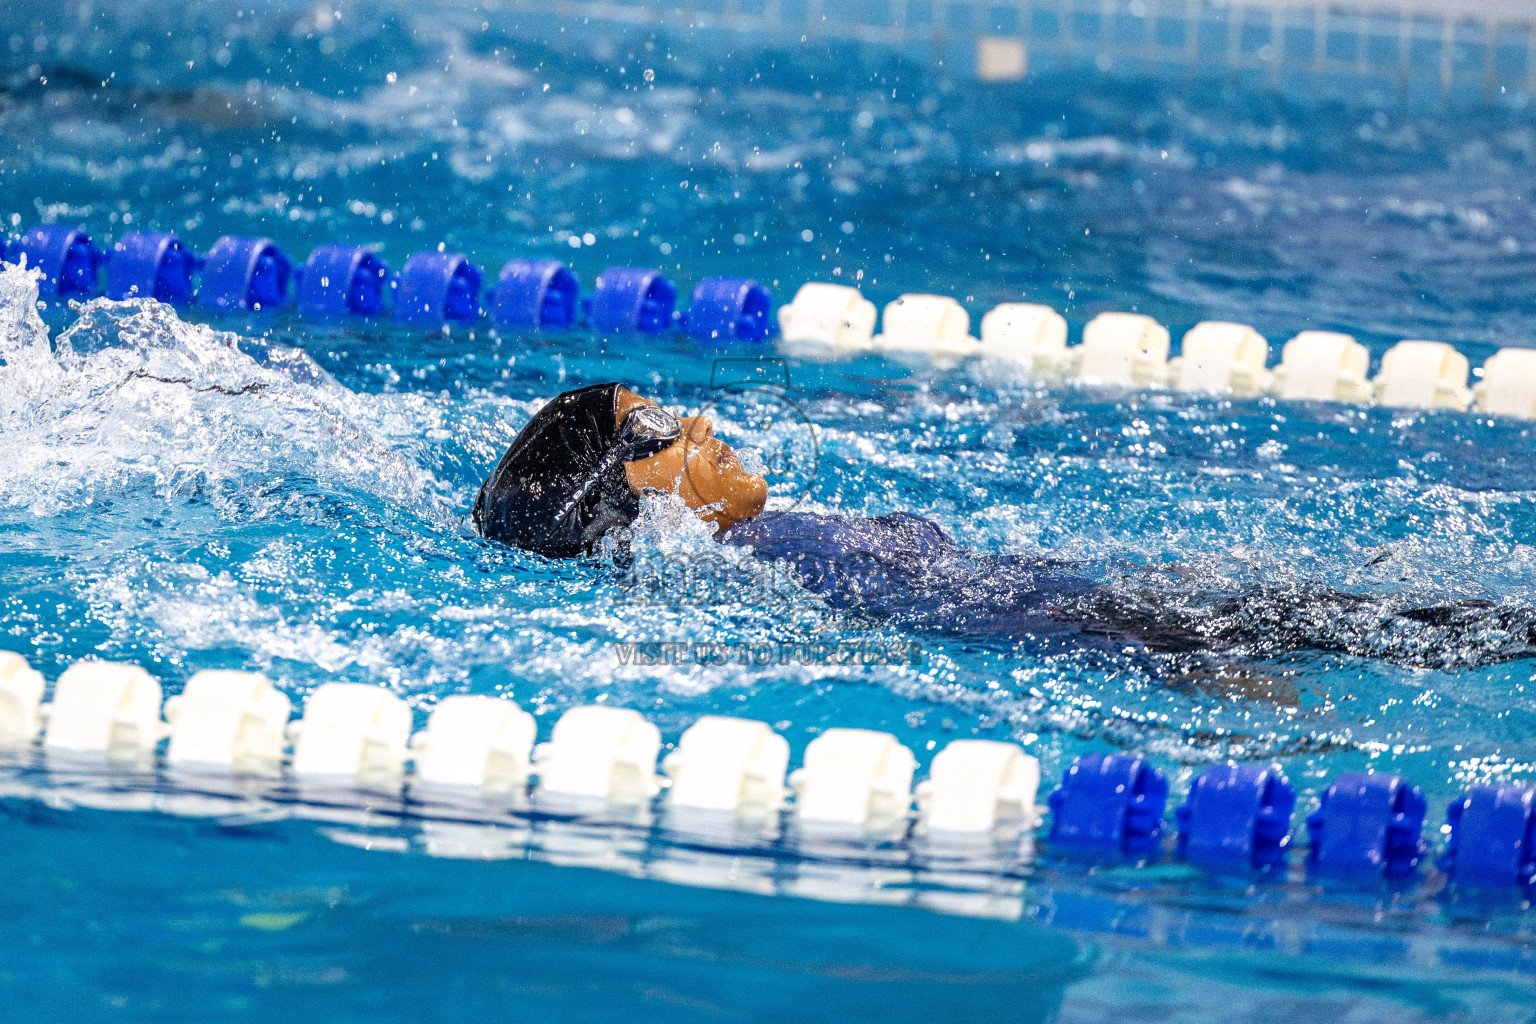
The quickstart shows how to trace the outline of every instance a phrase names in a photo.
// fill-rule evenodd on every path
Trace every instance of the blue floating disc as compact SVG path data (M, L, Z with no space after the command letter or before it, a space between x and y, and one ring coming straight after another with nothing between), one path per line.
M279 308L286 301L292 269L291 260L269 238L226 235L218 239L205 256L197 300L200 307L217 312L228 312L236 310L269 311Z
M183 304L191 300L193 293L193 275L198 265L198 258L172 233L143 231L125 234L113 244L107 268L106 297L116 300L145 297L173 304Z
M673 322L677 288L658 271L639 268L608 268L596 280L589 316L590 327L599 331L630 332L657 334L669 328Z
M1341 878L1384 877L1396 879L1412 875L1425 851L1421 835L1426 806L1422 792L1396 775L1343 773L1323 792L1319 808L1306 818L1309 836L1308 869L1316 875Z
M491 313L497 324L509 327L524 327L569 328L575 323L580 281L571 270L559 261L512 259L502 268L491 301Z
M450 322L469 322L479 317L479 292L482 281L481 270L461 254L423 250L410 256L397 276L393 319L398 322L427 326L438 326Z
M772 331L771 319L772 295L754 280L718 277L702 280L694 289L687 317L688 332L695 340L720 342L739 341L757 342L767 339Z
M1458 886L1471 889L1493 889L1517 886L1529 889L1536 874L1536 789L1509 786L1475 786L1449 805L1447 813L1449 834L1440 866Z
M319 246L310 255L304 266L297 271L298 310L303 315L315 318L333 317L348 314L365 317L377 316L383 309L383 293L389 267L376 254L360 246L333 243Z
M92 243L89 235L82 230L59 225L38 225L8 246L5 257L8 262L17 263L25 254L27 266L41 270L40 295L52 298L87 298L97 293L97 270L107 258Z
M1093 755L1076 757L1059 786L1048 798L1053 820L1048 840L1053 848L1143 860L1155 854L1159 846L1168 789L1166 778L1142 758L1131 755Z
M1289 825L1296 798L1295 788L1277 772L1253 765L1226 765L1207 768L1192 784L1187 800L1175 813L1179 828L1177 856L1199 866L1221 870L1273 870L1282 867L1289 842Z

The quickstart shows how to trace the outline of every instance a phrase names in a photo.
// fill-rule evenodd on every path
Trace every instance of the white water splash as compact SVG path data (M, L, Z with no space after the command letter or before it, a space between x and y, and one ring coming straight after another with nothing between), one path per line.
M388 440L387 412L378 401L347 391L302 351L264 348L265 363L242 350L240 336L182 321L171 307L151 300L94 301L74 307L79 317L52 342L37 309L37 272L0 264L0 440L8 456L0 464L0 505L52 516L146 484L160 497L202 495L227 514L235 507L228 498L307 479L322 491L363 492L392 505L447 522L455 518L437 497L431 475Z

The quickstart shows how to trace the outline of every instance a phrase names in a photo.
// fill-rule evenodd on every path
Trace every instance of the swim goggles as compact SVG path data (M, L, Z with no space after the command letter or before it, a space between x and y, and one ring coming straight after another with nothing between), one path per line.
M632 411L625 420L616 439L616 447L622 453L621 460L627 462L653 457L668 448L682 436L682 424L676 416L656 406L640 406Z

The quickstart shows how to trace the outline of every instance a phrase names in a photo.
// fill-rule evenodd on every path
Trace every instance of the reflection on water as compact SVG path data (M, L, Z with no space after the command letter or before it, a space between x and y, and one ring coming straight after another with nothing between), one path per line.
M1162 1001L1202 1020L1260 1019L1252 993L1263 990L1271 1012L1310 1014L1330 1005L1349 1005L1353 1019L1506 1019L1531 990L1519 916L1454 926L1429 903L1390 909L1372 899L1320 901L1295 887L1262 894L1207 889L1189 875L1111 872L1096 880L1068 867L1042 867L1005 877L961 856L942 862L900 850L732 850L684 843L628 826L555 819L454 822L365 809L268 802L264 814L239 799L204 797L200 804L162 800L156 814L49 810L13 778L1 805L10 823L0 862L7 875L55 882L12 889L0 940L70 944L69 964L45 960L0 979L8 1005L37 1019L125 1004L134 1018L193 1019L210 1005L261 1012L371 1013L404 1021L435 1012L493 1013L524 1000L552 1019L584 1019L598 1007L631 1020L1096 1020L1109 1004L1147 1008ZM1449 983L1469 968L1488 983L1471 987Z

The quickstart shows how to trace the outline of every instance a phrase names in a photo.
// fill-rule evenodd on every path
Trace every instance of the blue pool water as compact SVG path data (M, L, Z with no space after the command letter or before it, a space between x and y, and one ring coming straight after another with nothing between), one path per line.
M955 294L973 314L1018 299L1055 305L1076 330L1101 310L1136 309L1181 332L1203 318L1249 321L1275 345L1305 328L1349 331L1379 353L1402 337L1453 341L1473 362L1536 336L1535 121L1519 107L1445 113L1276 98L1220 85L1049 76L1024 86L984 87L879 52L821 46L753 52L654 37L586 35L547 17L418 3L373 20L310 6L113 5L64 15L24 2L0 15L0 212L11 238L39 219L84 224L99 243L140 227L177 231L201 252L222 233L265 234L299 257L326 240L376 244L392 265L443 242L494 272L511 255L566 259L588 285L606 265L660 266L686 288L713 273L751 273L785 300L807 279L855 282L879 305L908 290ZM1227 757L1282 766L1305 809L1341 770L1394 770L1424 787L1436 833L1445 804L1470 782L1530 782L1536 734L1529 659L1466 667L1477 651L1435 647L1419 668L1370 657L1300 652L1193 679L1147 658L850 621L799 592L770 605L639 595L632 573L612 562L556 564L479 542L466 521L478 485L530 412L561 390L610 378L688 410L717 402L721 354L683 340L335 325L102 304L36 314L22 274L0 272L0 641L50 677L87 655L142 663L173 692L197 669L263 670L296 700L336 678L389 686L424 717L450 693L510 694L548 725L567 707L599 700L643 710L671 742L703 713L729 713L774 722L795 751L832 724L889 730L926 760L952 737L1014 739L1039 758L1048 781L1079 753L1132 749L1153 758L1181 795L1196 770ZM296 823L63 810L12 797L0 829L0 998L17 1019L445 1019L514 1014L540 1020L1530 1020L1529 922L1505 906L1484 917L1373 891L1318 904L1301 885L1254 897L1186 888L1154 871L1024 882L1021 921L728 892L541 862L444 860L393 836L364 851ZM977 550L1081 558L1103 580L1173 562L1201 594L1306 580L1409 601L1473 598L1536 606L1531 428L1467 415L1039 388L988 365L934 366L865 358L789 361L790 395L812 425L818 459L774 478L775 503L831 512L919 511ZM642 666L620 658L622 642L796 642L917 642L915 665ZM717 431L746 450L803 452L805 424L750 392L715 404ZM707 530L661 501L646 508L634 542L642 556L712 553Z

